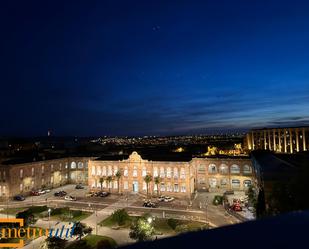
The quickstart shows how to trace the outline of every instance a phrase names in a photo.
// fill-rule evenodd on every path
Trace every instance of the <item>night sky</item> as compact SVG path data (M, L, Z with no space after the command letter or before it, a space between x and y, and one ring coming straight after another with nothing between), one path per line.
M85 136L108 135L156 135L191 134L248 129L254 127L287 126L309 124L309 1L265 1L259 0L229 1L132 1L21 1L7 0L0 3L0 19L1 37L0 41L1 91L0 136L31 136L46 135L49 129L56 136L68 135Z

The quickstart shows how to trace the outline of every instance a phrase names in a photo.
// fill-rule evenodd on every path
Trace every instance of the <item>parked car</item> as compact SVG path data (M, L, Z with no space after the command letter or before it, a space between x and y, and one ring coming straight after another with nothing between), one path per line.
M40 195L38 191L33 191L35 190L31 191L30 195L33 196L39 196Z
M18 201L24 201L25 199L25 197L21 195L17 195L13 197L13 200Z
M63 191L57 191L59 192L55 192L54 195L55 196L62 197L67 195L67 192Z
M70 201L76 201L76 197L70 196L65 196L65 198L63 199Z
M52 190L49 189L45 189L45 192L48 193Z
M85 196L86 197L94 197L95 195L95 193L93 192L88 192L90 193L86 193Z
M170 202L174 200L174 199L175 198L166 196L164 200L166 202Z
M40 195L45 194L46 194L46 191L42 189L38 190L38 192Z
M158 197L158 201L162 202L165 201L166 196L161 195L161 196Z
M233 204L231 208L232 210L238 212L238 211L242 211L242 207L238 204L236 203L237 204Z
M111 194L108 192L100 192L99 197L105 197Z
M84 189L84 186L80 185L82 184L77 184L75 187L75 189Z
M147 201L143 203L143 207L157 208L155 207L157 207L156 203L154 203L150 201Z

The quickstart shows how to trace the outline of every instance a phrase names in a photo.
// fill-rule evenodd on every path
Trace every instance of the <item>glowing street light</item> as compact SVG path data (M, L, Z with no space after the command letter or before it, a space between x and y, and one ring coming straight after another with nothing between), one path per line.
M148 223L151 224L153 220L152 217L148 217L147 220Z

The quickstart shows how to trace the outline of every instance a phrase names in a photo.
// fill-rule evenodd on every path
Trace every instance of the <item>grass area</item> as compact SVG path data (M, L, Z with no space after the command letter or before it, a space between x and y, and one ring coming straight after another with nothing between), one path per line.
M170 219L156 218L153 222L154 227L157 234L175 234L179 233L199 230L203 229L207 229L207 225L204 223L196 221ZM114 227L125 228L130 228L131 224L137 219L141 217L140 216L136 217L137 216L129 216L124 225L120 226L113 220L112 216L110 216L105 219L99 223L100 226L104 226L112 228Z
M100 226L104 226L112 228L113 227L119 227L117 223L113 220L112 216L110 216L108 217L99 223ZM126 220L124 225L120 226L122 228L128 228L130 227L132 222L138 218L139 217L132 216L128 216L130 217Z
M87 235L84 239L89 246L94 247L96 246L98 242L104 240L108 241L113 248L114 248L118 245L117 244L112 238L106 236L102 236L89 234L90 235Z
M18 213L27 209L28 208L22 207L24 208L12 208L4 209L0 211L1 214L16 215Z
M53 209L51 213L51 219L54 219L62 221L70 221L77 222L82 220L86 218L92 214L91 212L87 212L78 210L71 210L68 208L55 208L57 209Z

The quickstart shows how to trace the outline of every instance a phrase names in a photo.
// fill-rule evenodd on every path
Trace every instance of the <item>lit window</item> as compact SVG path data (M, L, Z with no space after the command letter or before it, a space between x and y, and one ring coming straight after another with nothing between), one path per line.
M233 164L230 169L231 174L239 174L240 172L240 167L238 165L234 164Z
M101 175L101 167L99 166L97 166L97 173L96 171L98 177L99 176Z
M157 177L158 175L158 168L156 167L154 167L153 174L154 177Z
M219 172L222 174L228 174L228 166L225 164L221 164L219 168Z
M164 192L165 190L165 185L166 184L162 183L161 184L160 190Z
M23 178L23 169L20 169L20 178Z
M243 184L245 188L249 188L252 184L251 180L244 180Z
M167 178L171 178L171 168L167 168L166 172L166 176Z
M215 188L217 184L217 179L213 178L210 178L209 181L209 185L211 188Z
M93 177L96 173L95 166L92 166L91 173Z
M163 167L161 167L160 170L160 177L163 178L165 177L165 171Z
M181 187L181 192L184 193L186 192L186 187L184 183Z
M128 182L126 181L124 181L124 189L127 190L128 188Z
M34 172L35 174L34 169L33 166L31 172L32 176L34 176Z
M108 166L108 176L111 176L112 174L112 166Z
M221 186L226 186L228 183L228 179L224 178L223 179L222 178L220 182Z
M71 169L76 169L76 164L77 163L73 162L71 164Z
M208 168L208 172L211 173L217 173L217 169L215 164L210 164Z
M239 188L240 186L240 180L236 179L232 179L231 182L232 187L235 188Z
M115 176L118 170L118 167L116 166L114 166L114 174Z
M179 192L179 188L178 184L174 184L174 192Z
M82 162L78 162L78 168L81 169L83 168L83 163Z
M128 175L128 167L125 167L124 172L124 176L127 177Z
M178 168L175 167L174 170L174 178L176 178L177 180L178 176Z
M243 168L243 172L244 174L248 174L252 173L252 168L248 165L244 165Z
M180 177L181 179L185 179L185 169L183 168L181 168L180 173Z
M107 174L106 166L103 166L102 175L104 176L108 175Z
M143 167L142 172L142 177L145 177L147 173L146 169L147 168Z

